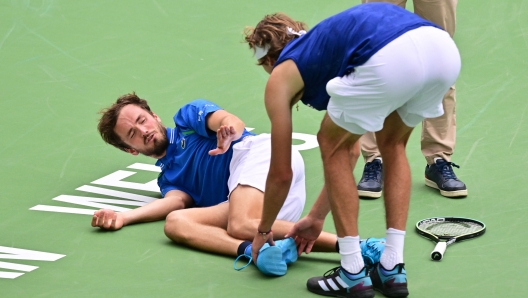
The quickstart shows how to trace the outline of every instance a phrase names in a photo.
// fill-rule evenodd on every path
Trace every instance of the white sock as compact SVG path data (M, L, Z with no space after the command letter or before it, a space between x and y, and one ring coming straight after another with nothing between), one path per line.
M362 270L365 265L362 257L359 243L360 239L359 236L346 236L342 238L338 238L339 248L339 252L341 256L341 265L344 269L350 273L354 274L358 273Z
M382 157L376 157L375 159L376 159L380 160L381 164L382 162L383 164Z
M385 248L380 259L380 262L383 267L389 270L393 269L397 264L403 263L403 257L404 243L405 231L389 228L386 232L386 239Z

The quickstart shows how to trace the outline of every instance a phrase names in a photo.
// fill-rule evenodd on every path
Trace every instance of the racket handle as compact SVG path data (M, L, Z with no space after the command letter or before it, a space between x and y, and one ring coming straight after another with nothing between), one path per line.
M447 247L447 243L443 241L439 242L438 242L435 247L431 254L431 259L436 261L440 261L442 259Z

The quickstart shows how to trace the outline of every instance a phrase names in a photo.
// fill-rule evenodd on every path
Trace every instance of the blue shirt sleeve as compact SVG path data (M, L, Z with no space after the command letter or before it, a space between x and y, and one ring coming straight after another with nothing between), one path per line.
M168 192L172 191L173 190L177 190L187 193L185 194L191 195L192 192L183 185L176 185L167 180L165 176L161 174L160 174L157 181L158 185L159 186L162 198L164 198Z
M211 113L222 109L217 105L204 99L197 99L185 105L178 111L174 117L174 121L177 127L185 134L196 133L201 136L208 138L216 138L216 132L211 131L207 127L206 116Z
M172 184L168 182L164 176L163 175L159 175L158 178L157 182L160 189L161 194L163 198L164 198L169 191L173 190L177 190L178 188Z

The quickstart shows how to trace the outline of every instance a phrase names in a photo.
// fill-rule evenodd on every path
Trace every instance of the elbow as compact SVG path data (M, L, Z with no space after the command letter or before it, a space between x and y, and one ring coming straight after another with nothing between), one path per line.
M245 127L245 123L239 118L231 114L227 116L221 121L222 126L223 125L225 125L234 127L236 132L241 134Z
M289 170L285 170L278 172L270 172L268 176L268 183L272 182L272 184L280 187L281 186L285 186L289 187L291 184L293 177L293 173L291 169L291 167Z

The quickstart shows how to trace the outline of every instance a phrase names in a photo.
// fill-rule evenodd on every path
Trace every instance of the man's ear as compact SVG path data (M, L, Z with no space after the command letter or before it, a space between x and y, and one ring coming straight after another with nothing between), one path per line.
M123 148L123 152L124 151L133 155L137 156L140 153L137 150L129 148Z

